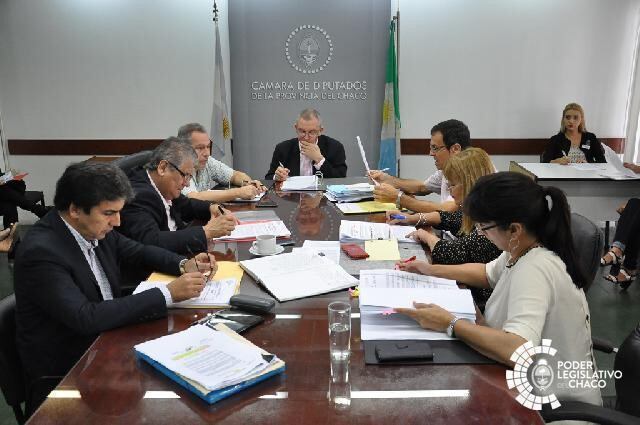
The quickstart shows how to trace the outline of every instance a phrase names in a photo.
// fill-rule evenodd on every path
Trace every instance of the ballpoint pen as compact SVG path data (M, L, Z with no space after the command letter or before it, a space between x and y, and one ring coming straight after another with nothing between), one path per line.
M390 214L390 218L399 220L403 220L407 217L401 214Z
M416 260L417 257L415 255L407 259L403 260L401 260L401 263L407 264Z
M380 171L385 172L390 170L390 168L386 167L388 168L381 169Z
M225 212L223 208L218 204L217 207L218 205L218 209L221 214L221 215L225 215Z

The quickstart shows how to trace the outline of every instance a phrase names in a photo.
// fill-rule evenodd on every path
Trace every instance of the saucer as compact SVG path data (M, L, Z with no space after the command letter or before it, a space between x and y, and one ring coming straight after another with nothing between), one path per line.
M266 254L260 253L257 250L256 251L252 245L249 249L250 253L256 256L266 256L275 255L279 254L283 252L285 248L283 246L277 245L276 244L276 248L275 252Z

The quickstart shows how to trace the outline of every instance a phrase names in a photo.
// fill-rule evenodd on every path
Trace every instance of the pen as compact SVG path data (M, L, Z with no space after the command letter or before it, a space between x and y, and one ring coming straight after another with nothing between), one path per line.
M218 209L221 214L221 215L225 215L224 209L218 204L217 207L218 205Z
M385 168L379 171L385 172L390 170L390 168L386 167L388 168Z
M390 218L394 219L403 220L407 217L401 214L392 214L391 213Z
M283 162L279 162L280 167L283 168L287 168L285 167L284 166L282 163Z
M277 245L282 246L294 246L295 244L295 242L291 241L288 241L280 243Z
M402 263L407 264L416 260L416 256L415 255L405 260L401 260Z
M563 154L566 158L567 154L563 149L562 151Z

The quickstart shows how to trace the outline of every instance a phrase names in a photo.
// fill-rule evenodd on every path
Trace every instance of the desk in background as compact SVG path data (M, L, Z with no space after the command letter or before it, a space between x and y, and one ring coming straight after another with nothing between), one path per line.
M481 423L513 423L530 424L543 423L538 413L521 406L506 385L504 365L365 366L358 314L354 314L352 322L352 352L350 365L351 405L344 408L336 408L327 400L330 378L328 342L327 304L335 300L350 301L354 312L358 313L358 299L349 299L346 290L334 293L277 304L274 313L262 324L243 335L257 345L276 354L286 362L286 372L212 405L208 405L146 364L136 361L132 347L141 342L185 329L196 319L206 314L206 310L170 310L167 318L120 328L102 334L58 386L55 398L49 398L31 419L30 424L177 424L219 423L230 424L387 424L428 423L464 424ZM321 195L274 192L268 194L278 203L277 212L291 231L297 247L306 239L337 240L341 219L384 221L384 214L345 216ZM249 243L214 244L211 248L219 260L240 260L250 258ZM269 296L245 273L241 286L241 293ZM237 210L256 207L243 205L232 207Z
M632 197L640 196L640 180L613 180L598 175L597 171L589 171L576 169L565 165L545 163L519 163L512 161L509 170L526 174L543 186L554 186L564 191L572 211L580 214L595 222L618 221L619 215L615 212L618 206Z

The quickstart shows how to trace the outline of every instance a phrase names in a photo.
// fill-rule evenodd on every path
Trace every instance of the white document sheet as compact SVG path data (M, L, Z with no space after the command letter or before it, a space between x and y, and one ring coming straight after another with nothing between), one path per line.
M279 301L284 301L312 296L347 288L358 284L358 280L349 274L341 267L324 256L320 256L307 250L302 250L295 252L268 257L264 257L240 262L241 267L255 279L263 284L266 289Z
M195 308L216 306L224 307L229 305L230 298L234 295L239 285L236 279L222 279L218 280L208 281L202 291L200 296L187 300L171 304L169 308ZM134 289L133 295L149 289L168 285L169 281L143 281Z
M396 225L389 225L385 223L379 223L360 221L341 220L339 236L341 242L350 241L357 241L383 239L396 239L400 242L413 243L418 243L413 239L406 236L416 230L414 226ZM343 208L346 204L340 204L339 208L344 212Z
M314 190L318 190L318 177L314 175L312 176L292 176L287 178L283 183L281 190L286 191L297 191Z
M397 270L381 269L363 270L360 273L360 289L367 288L396 288L401 289L424 288L436 288L441 289L460 290L454 280L445 279ZM363 304L361 299L361 305Z
M339 236L341 242L348 241L376 240L379 239L391 239L391 231L389 225L385 223L378 223L359 221L355 221L341 220Z
M194 325L183 331L139 344L133 347L138 351L150 357L174 372L194 381L211 391L239 383L259 371L267 368L273 361L269 362L265 361L259 348L236 340L222 332L215 331L203 325Z
M292 235L281 219L276 221L247 223L236 225L235 229L232 231L231 235L213 239L214 241L253 240L259 235L274 235L277 237L289 237Z
M436 288L418 288L406 289L369 287L367 288L360 288L360 305L387 308L401 307L402 308L414 308L413 302L436 304L454 314L466 314L475 315L475 308L470 290L466 289L460 289L456 290Z

